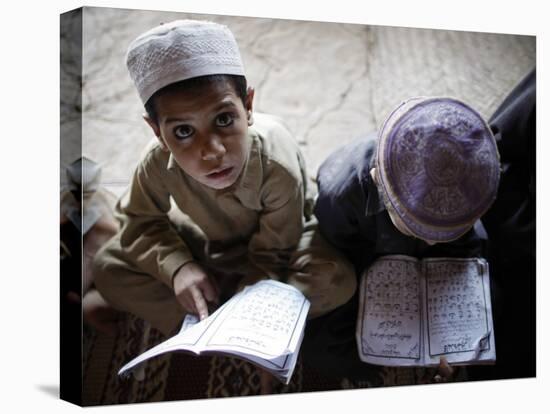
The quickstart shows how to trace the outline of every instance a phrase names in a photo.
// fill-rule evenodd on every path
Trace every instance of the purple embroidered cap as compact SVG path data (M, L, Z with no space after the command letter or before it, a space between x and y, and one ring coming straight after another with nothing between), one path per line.
M455 99L443 97L420 97L406 100L390 114L380 131L377 158L379 182L392 208L413 235L422 239L437 242L453 241L466 233L491 205L496 197L500 174L499 155L494 137L488 125L478 113L466 104Z

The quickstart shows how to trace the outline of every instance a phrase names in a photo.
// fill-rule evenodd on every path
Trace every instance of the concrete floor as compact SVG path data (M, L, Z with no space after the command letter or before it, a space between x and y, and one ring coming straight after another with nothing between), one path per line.
M536 49L534 36L496 34L269 19L218 16L102 8L85 8L84 13L83 44L82 153L103 165L103 184L119 195L128 183L143 146L153 136L141 117L143 109L126 70L124 60L127 47L131 40L144 31L160 23L183 18L207 19L228 25L239 43L249 83L256 87L255 110L276 114L283 117L301 144L312 176L330 152L359 134L377 129L390 110L404 98L421 95L449 95L466 101L488 118L511 89L535 65ZM62 143L62 180L64 167L79 156L79 147L73 143ZM62 107L62 131L78 134L78 124ZM62 68L62 78L72 77L69 63ZM64 99L79 104L75 94Z

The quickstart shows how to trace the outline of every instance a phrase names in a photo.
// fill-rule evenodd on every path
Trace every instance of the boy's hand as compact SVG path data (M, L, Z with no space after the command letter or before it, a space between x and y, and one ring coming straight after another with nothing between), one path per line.
M205 319L208 315L208 310L207 301L217 303L219 295L217 287L209 278L200 265L194 262L189 262L180 268L174 277L173 281L174 291L178 302L183 306L186 311L199 315L201 320Z
M437 382L446 382L453 379L454 371L455 371L451 365L450 365L445 357L440 357L440 363L438 367L437 373L434 377L434 381Z
M425 384L446 382L454 380L458 372L450 365L445 357L440 357L440 361L434 376L434 370L430 369L426 370L424 376L420 379L420 383Z

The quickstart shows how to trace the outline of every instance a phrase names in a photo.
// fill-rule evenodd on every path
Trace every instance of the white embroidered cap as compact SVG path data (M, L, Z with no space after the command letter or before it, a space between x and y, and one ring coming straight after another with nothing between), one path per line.
M130 44L126 58L126 63L131 77L135 84L143 104L158 90L172 83L195 77L218 74L245 75L241 57L235 38L229 28L223 25L212 22L191 20L178 20L158 26L144 33L138 37Z

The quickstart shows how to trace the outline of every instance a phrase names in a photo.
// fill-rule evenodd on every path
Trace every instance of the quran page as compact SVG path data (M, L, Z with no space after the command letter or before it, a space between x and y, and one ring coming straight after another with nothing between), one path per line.
M363 275L360 288L360 305L357 329L356 333L360 357L363 361L374 364L402 366L422 364L422 329L420 279L420 263L415 258L399 255L383 256L375 261Z
M294 287L272 280L264 280L246 288L234 296L208 317L201 321L191 315L186 316L179 333L145 352L129 362L120 369L119 375L124 375L146 360L164 353L175 351L186 351L198 354L205 352L226 354L242 358L265 368L282 381L288 383L296 364L297 354L303 338L305 323L310 304L303 294Z
M426 362L434 365L438 364L440 356L445 356L449 363L484 363L493 361L496 359L489 285L488 263L483 259L474 258L470 259L435 258L423 260L425 277L423 287L426 300L425 304L426 326L425 338Z
M309 301L297 289L282 283L271 280L261 282L246 288L242 294L222 316L218 322L213 323L204 339L203 349L208 351L221 350L226 351L231 350L235 353L251 355L265 359L271 359L295 352L299 344L309 308Z

